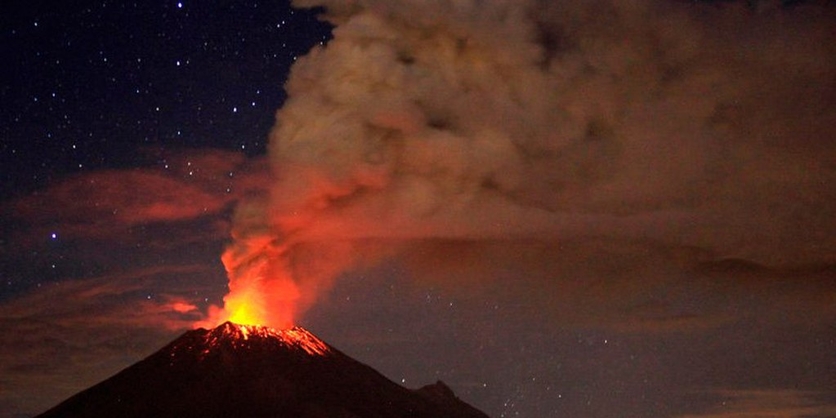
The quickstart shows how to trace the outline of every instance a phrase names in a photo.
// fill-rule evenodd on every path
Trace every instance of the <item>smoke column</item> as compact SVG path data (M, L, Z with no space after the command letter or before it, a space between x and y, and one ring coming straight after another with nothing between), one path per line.
M836 124L836 56L833 7L811 1L792 8L747 7L745 2L614 1L553 2L549 1L362 0L296 1L297 7L325 6L327 19L335 25L333 41L296 61L287 86L288 96L270 136L269 157L274 176L267 195L241 203L234 218L233 240L223 257L231 284L224 308L212 312L214 317L283 327L293 323L342 272L410 248L405 243L421 240L559 240L587 236L658 242L668 246L699 247L724 257L738 257L771 264L834 260L836 197L833 128Z

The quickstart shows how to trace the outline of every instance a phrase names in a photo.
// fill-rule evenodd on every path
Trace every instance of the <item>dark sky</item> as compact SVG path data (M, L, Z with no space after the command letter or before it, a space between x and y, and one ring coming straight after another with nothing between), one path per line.
M67 179L81 179L114 170L118 172L151 173L176 182L185 176L218 175L190 167L188 158L201 159L214 153L221 164L235 165L235 160L264 153L267 134L274 121L274 112L284 100L283 82L295 58L328 39L331 29L308 12L291 10L286 2L268 4L229 2L219 2L198 7L180 1L146 5L122 3L44 2L16 2L3 13L3 58L12 64L3 66L2 183L4 198L32 196ZM6 281L6 290L17 292L57 276L44 271L37 275L13 273L21 266L16 260L3 274L12 276ZM55 260L32 260L23 264L35 269L51 268ZM142 191L123 188L119 179L104 175L128 195ZM137 178L138 186L154 188L153 179ZM53 239L51 245L61 247L63 240ZM14 226L4 222L4 229Z
M3 66L3 195L25 192L47 185L53 178L87 170L164 163L138 155L138 149L157 150L172 147L212 147L255 155L264 152L266 135L273 123L273 111L284 101L283 81L295 58L328 39L330 31L309 12L292 12L286 2L252 3L222 1L202 6L186 2L161 2L151 6L132 3L38 2L13 2L3 8L3 55L9 65Z
M829 2L577 2L438 2L366 0L354 9L337 0L299 3L325 6L335 27L283 2L6 2L0 12L0 104L0 417L29 417L143 358L211 314L228 290L221 255L229 244L247 261L274 254L269 264L292 272L301 294L296 320L332 345L410 388L444 380L460 397L494 417L836 417L836 191L836 47L836 12Z

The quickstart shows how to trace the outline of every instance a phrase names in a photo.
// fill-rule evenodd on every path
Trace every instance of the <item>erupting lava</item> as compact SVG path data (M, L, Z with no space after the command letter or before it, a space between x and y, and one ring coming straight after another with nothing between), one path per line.
M267 244L268 249L258 252L256 258L243 257L231 247L221 256L229 278L229 292L224 298L224 306L220 308L215 306L210 307L208 319L195 324L196 328L211 328L229 321L237 324L248 325L266 326L284 330L292 328L300 297L300 289L284 266L284 260L281 254L270 250Z

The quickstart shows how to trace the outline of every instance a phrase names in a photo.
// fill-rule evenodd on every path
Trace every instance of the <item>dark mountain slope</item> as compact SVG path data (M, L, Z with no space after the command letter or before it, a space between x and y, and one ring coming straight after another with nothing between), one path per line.
M226 417L379 418L411 417L420 418L487 418L484 414L461 401L441 382L413 391L397 385L369 367L341 353L302 328L279 330L264 327L239 325L227 322L212 330L201 329L188 332L159 351L108 379L68 399L40 417Z

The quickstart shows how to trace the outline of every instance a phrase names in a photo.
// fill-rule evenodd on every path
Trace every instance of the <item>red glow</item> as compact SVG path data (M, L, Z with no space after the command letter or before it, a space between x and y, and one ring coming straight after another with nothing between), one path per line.
M312 222L322 205L337 193L330 189L316 191L302 194L301 210L290 210L284 207L286 202L275 203L258 199L240 204L233 218L232 241L221 257L229 279L229 292L224 298L223 307L211 307L208 320L197 324L198 327L214 327L226 321L242 324L267 326L283 329L292 327L299 316L315 302L320 294L328 289L339 274L352 266L354 251L353 245L344 239L343 223L331 221L325 231L309 234L321 224Z
M331 352L329 346L302 327L294 327L281 330L269 327L252 325L245 325L228 322L221 325L206 335L206 345L217 346L224 340L232 343L234 347L243 348L248 347L248 343L251 339L274 340L289 348L303 351L309 355L325 356Z

